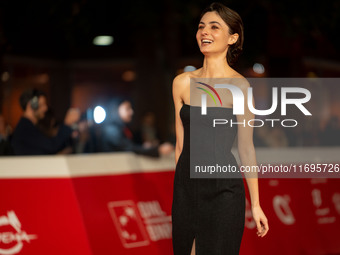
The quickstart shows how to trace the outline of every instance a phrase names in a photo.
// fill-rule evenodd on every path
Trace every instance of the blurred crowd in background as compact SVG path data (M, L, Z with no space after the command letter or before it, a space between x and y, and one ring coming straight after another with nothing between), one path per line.
M109 100L105 107L108 111L102 123L96 124L91 114L80 113L79 109L69 108L63 122L58 123L54 115L53 109L48 106L47 98L43 91L35 89L28 89L21 94L19 102L22 109L22 115L16 127L9 126L3 116L0 114L0 155L33 155L66 154L108 152L131 151L136 153L153 157L170 154L174 151L176 140L174 124L166 141L160 141L156 124L157 120L153 112L145 112L138 130L132 130L129 126L133 118L134 112L132 100L125 96L118 96ZM266 125L260 128L254 128L254 146L259 147L317 146L340 146L340 121L336 116L332 116L323 129L316 125L304 129L301 125L293 128L283 128L279 126L270 127Z
M174 151L175 139L174 132L165 143L160 141L155 126L155 115L151 112L146 112L139 130L132 131L128 124L132 121L134 112L131 101L128 97L122 96L117 97L110 100L107 105L108 112L104 122L100 125L96 125L92 117L88 118L88 113L81 114L79 109L73 108L68 109L63 123L58 123L54 115L53 109L48 107L47 98L43 91L35 89L30 89L23 92L20 97L20 103L23 113L17 125L14 129L9 126L2 115L0 115L0 155L37 155L60 154L90 153L101 152L130 151L140 154L152 157L158 157L162 155L168 155Z
M0 155L9 155L89 153L115 151L132 151L155 157L173 152L175 142L175 122L171 82L178 73L194 70L202 65L203 56L197 47L196 36L200 11L212 1L180 0L152 2L142 1L76 0L56 1L35 0L23 2L19 5L14 1L1 1L0 6ZM233 68L245 77L263 78L284 77L323 78L340 76L340 38L338 34L340 27L340 1L319 1L313 4L309 1L227 0L222 2L239 13L243 20L245 37L242 55ZM328 146L340 146L340 86L326 86L320 84L312 92L313 122L303 120L295 128L285 128L281 126L254 128L254 145L259 147ZM100 125L90 119L87 109L105 104L107 117ZM271 102L270 89L257 87L254 91L255 101L261 104ZM42 94L41 106L35 109L36 93ZM28 100L18 100L24 93L28 93Z

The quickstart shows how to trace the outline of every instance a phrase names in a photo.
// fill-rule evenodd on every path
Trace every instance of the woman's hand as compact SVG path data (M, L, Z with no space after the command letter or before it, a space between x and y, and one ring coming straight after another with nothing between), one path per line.
M257 228L257 235L262 237L266 235L269 229L268 221L265 215L260 206L261 205L256 205L258 206L252 206L252 212L253 218L256 224Z

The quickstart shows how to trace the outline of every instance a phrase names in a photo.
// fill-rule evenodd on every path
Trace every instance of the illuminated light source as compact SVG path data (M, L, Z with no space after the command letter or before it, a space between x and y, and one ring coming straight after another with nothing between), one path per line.
M1 79L3 82L7 82L8 81L10 76L8 72L6 71L7 72L3 72L1 78Z
M43 74L36 75L36 82L43 84L48 82L49 80L49 75L45 73Z
M189 65L184 67L184 72L188 72L196 70L196 67Z
M253 71L258 74L263 74L265 71L265 69L263 65L259 63L255 63L253 66Z
M95 123L98 124L102 123L105 119L106 117L106 113L103 107L99 106L96 106L94 110L93 116L94 118Z
M134 71L129 70L125 71L122 75L122 79L125 81L130 82L134 80L135 80L136 76L136 73Z
M113 42L113 37L111 36L107 36L101 35L103 36L96 36L93 40L93 44L99 46L107 46L112 44Z
M307 77L310 78L316 78L317 76L315 72L311 71L307 73Z

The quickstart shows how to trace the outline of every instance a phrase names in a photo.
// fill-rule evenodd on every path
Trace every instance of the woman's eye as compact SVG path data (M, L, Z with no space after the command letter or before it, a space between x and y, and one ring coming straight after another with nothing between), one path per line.
M213 29L218 29L218 27L216 26L212 26Z
M203 26L199 26L198 29L203 29Z

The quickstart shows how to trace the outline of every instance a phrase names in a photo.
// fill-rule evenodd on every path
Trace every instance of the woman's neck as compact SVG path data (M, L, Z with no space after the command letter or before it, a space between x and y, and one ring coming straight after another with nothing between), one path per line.
M229 75L234 72L232 68L229 66L225 56L217 56L219 57L213 56L205 56L201 70L199 77L200 76L206 78L219 78L231 76Z

